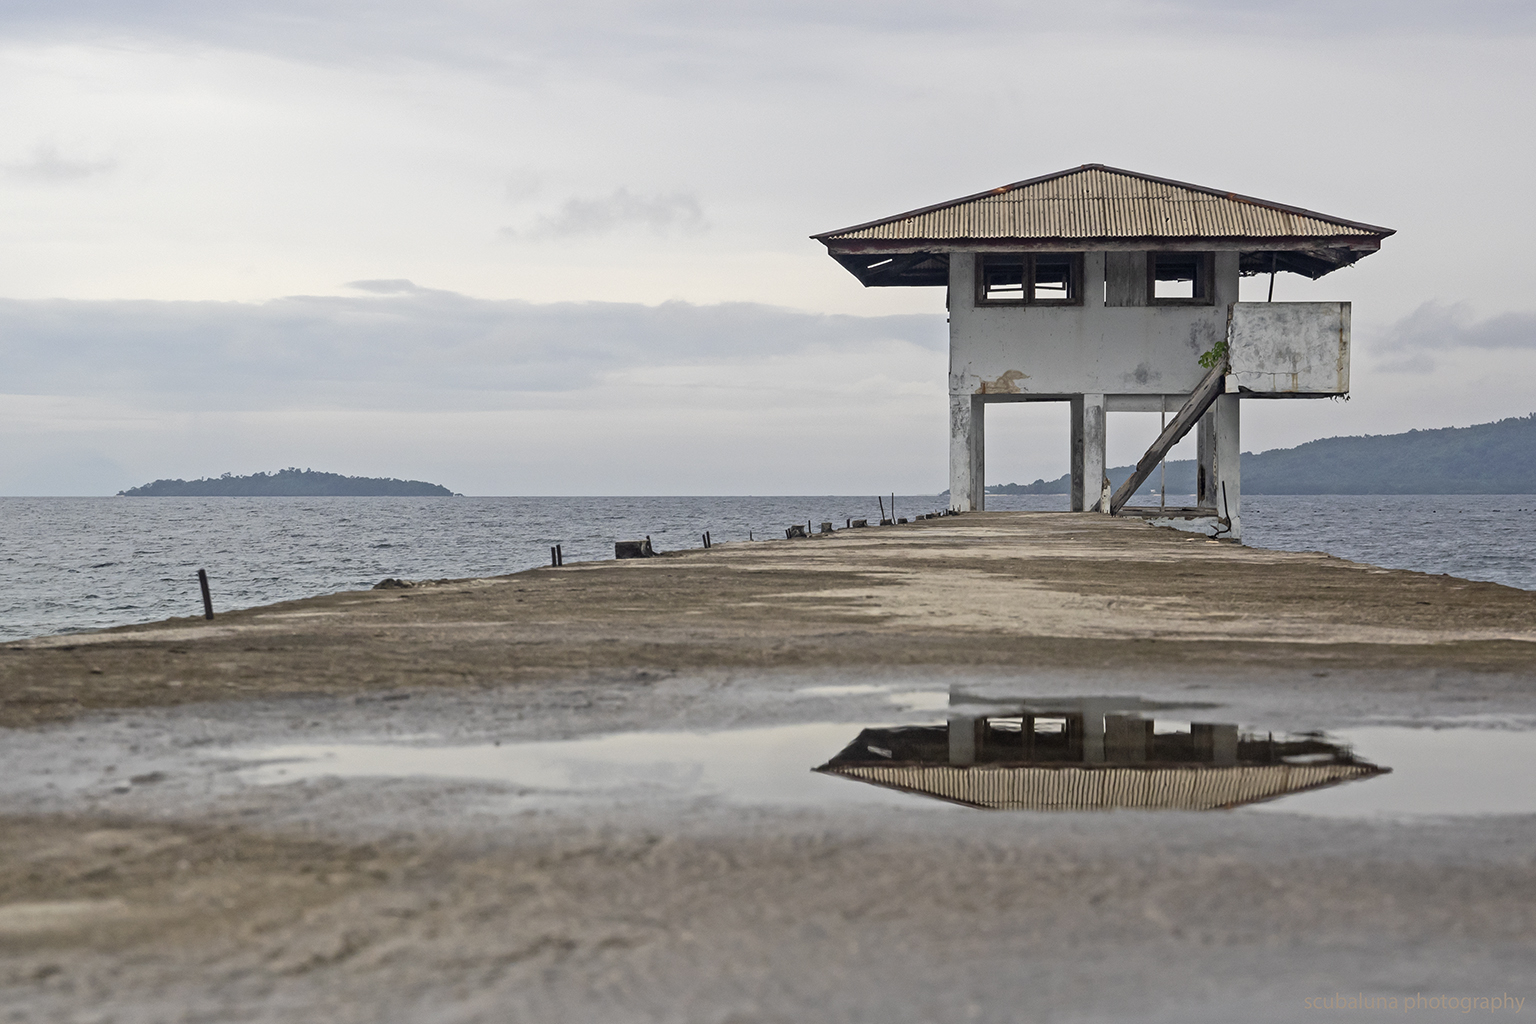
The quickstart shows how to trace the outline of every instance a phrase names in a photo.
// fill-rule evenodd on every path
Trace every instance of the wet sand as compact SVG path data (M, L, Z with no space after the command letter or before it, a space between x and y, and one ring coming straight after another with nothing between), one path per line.
M995 513L776 542L327 597L240 612L12 644L0 651L0 812L0 1020L866 1020L1302 1020L1304 998L1344 992L1536 995L1536 821L1529 817L1341 821L1253 812L1060 814L736 808L705 800L525 811L498 785L394 778L251 786L220 752L282 742L431 735L437 743L563 738L634 729L716 729L786 722L890 718L881 695L805 697L805 686L981 687L1208 702L1286 730L1536 714L1536 593L1301 554L1261 551L1099 516Z

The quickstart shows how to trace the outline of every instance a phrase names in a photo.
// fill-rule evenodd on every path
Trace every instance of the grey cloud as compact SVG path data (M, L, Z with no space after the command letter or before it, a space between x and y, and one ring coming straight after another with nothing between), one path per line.
M1378 372L1423 375L1435 372L1440 367L1436 360L1423 351L1410 354L1396 356L1376 360L1373 368Z
M47 183L67 183L109 173L116 168L115 160L86 160L66 158L53 144L43 144L38 146L28 160L3 165L6 175L14 179Z
M1492 349L1536 348L1536 312L1508 312L1479 320L1467 303L1449 304L1429 301L1385 330L1382 347L1389 351L1402 352L1436 351L1457 348Z
M504 236L552 239L600 235L634 227L647 228L656 233L665 233L674 229L684 234L698 234L707 228L702 207L695 196L682 192L663 195L636 195L621 186L609 196L597 199L569 198L556 214L540 217L527 230L503 229Z
M0 365L7 366L3 391L15 394L154 396L155 403L172 408L363 408L462 409L506 407L511 394L577 391L639 367L714 364L830 349L848 351L894 341L941 352L947 335L942 315L864 317L816 314L745 302L719 305L586 303L539 304L483 300L394 281L367 281L373 294L359 297L293 297L256 304L211 302L0 300Z
M431 290L420 287L408 279L367 279L349 282L344 286L349 288L380 295L422 294Z

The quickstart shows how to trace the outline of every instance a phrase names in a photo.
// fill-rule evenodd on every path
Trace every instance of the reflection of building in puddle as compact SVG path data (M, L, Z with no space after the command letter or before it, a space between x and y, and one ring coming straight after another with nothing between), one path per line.
M980 808L1020 810L1097 810L1119 808L1198 810L1232 808L1381 774L1389 770L1354 758L1349 748L1314 737L1284 738L1240 731L1234 723L1164 722L1143 713L1152 707L1133 699L1102 698L992 702L985 709L968 700L942 725L866 729L846 748L815 771Z

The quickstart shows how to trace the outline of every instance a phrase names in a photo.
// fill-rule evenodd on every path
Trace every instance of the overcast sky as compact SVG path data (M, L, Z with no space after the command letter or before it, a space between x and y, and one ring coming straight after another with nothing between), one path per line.
M476 494L936 492L948 482L942 289L863 289L807 235L1092 161L1246 193L1399 229L1378 254L1315 283L1282 274L1276 299L1351 299L1356 341L1351 402L1245 402L1243 448L1256 451L1331 435L1474 423L1536 411L1535 191L1529 183L1536 115L1536 6L1528 3L1168 2L494 3L483 0L5 2L0 19L0 494L103 494L153 479L304 466L347 473L420 477ZM1055 477L1067 469L1064 408L989 408L988 481ZM1141 415L1111 417L1111 461L1132 462L1157 426Z

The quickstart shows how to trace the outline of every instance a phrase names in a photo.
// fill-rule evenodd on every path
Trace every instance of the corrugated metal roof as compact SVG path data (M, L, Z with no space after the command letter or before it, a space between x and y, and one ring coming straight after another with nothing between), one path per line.
M1367 236L1386 237L1392 230L1230 193L1094 164L1018 183L930 207L815 236L831 247L842 241L942 242L961 240L1050 239L1164 239L1237 238L1332 239Z
M1229 808L1383 773L1383 768L1361 763L1153 767L1103 766L1092 767L901 765L825 765L816 771L981 808L1003 810L1075 811L1123 808L1198 810Z

